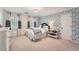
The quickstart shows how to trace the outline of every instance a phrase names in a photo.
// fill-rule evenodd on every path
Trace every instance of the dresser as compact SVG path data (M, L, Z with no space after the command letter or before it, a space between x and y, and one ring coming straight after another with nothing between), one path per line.
M8 51L9 49L9 41L7 29L3 28L0 28L0 51Z

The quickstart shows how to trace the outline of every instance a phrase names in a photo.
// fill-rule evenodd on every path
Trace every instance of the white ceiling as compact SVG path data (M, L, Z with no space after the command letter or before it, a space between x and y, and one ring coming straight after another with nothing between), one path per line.
M37 13L34 13L31 9L30 11L28 7L3 7L2 9L6 10L7 11L19 13L23 13L27 12L29 15L34 16L44 16L52 14L66 10L73 8L71 7L42 7L44 8Z

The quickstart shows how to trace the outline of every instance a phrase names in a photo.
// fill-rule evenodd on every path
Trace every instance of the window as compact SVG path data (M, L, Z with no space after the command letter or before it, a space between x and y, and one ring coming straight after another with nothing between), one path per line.
M30 22L29 20L27 24L28 28L30 28Z
M11 29L17 29L18 27L18 22L19 18L17 17L10 17L11 27Z
M34 27L36 27L36 20L34 23Z

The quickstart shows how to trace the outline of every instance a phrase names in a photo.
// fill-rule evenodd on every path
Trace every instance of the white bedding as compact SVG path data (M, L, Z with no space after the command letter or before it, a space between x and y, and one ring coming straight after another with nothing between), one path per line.
M41 39L45 37L46 35L46 31L42 28L35 28L31 29L27 29L26 31L26 35L30 40L35 41L39 39Z

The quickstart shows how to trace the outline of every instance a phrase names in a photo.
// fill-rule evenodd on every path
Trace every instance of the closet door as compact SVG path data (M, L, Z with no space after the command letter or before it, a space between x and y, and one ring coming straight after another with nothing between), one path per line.
M61 38L64 39L71 40L72 38L72 29L71 31L72 27L71 28L72 23L71 19L73 19L69 16L72 14L67 13L69 14L62 15L61 18Z
M72 16L72 32L73 40L79 42L79 9L73 9Z

